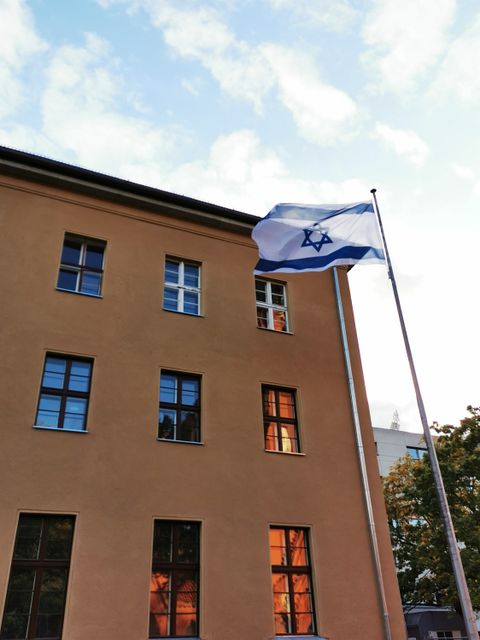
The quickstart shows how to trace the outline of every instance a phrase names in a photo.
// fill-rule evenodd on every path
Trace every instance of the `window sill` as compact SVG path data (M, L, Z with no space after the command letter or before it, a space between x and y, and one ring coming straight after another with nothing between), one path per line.
M61 287L56 287L57 291L69 293L73 294L87 297L92 298L101 299L104 297L100 294L91 294L83 292L60 288Z
M265 449L263 450L267 453L285 455L292 456L296 456L305 457L306 455L305 453L301 452L296 452L280 451ZM290 636L278 636L281 637L285 637L289 638ZM294 637L298 637L302 638L303 636L291 636ZM318 637L316 636L304 636L306 637Z
M49 427L38 425L33 425L34 430L35 429L49 431L62 432L75 433L84 434L89 433L88 430L79 430L64 428Z
M290 331L281 331L264 327L259 327L257 324L257 329L262 330L260 331L265 331L276 334L285 335L294 335L294 333Z
M177 440L166 438L158 438L157 436L156 440L159 442L163 442L179 444L192 445L199 445L203 446L205 442L201 441L189 441Z
M175 310L171 309L167 309L163 307L162 306L162 310L169 313L177 314L183 316L192 317L203 318L206 317L202 314L194 314L182 311Z

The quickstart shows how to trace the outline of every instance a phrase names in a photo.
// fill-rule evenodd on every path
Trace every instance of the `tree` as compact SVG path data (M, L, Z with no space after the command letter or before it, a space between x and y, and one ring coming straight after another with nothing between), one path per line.
M460 607L431 470L427 454L420 460L414 460L408 454L398 462L384 481L385 499L403 603L429 603L453 607L460 612ZM470 415L461 421L460 426L447 425L440 427L435 424L434 429L438 435L435 445L451 513L474 610L480 610L480 408L467 407Z

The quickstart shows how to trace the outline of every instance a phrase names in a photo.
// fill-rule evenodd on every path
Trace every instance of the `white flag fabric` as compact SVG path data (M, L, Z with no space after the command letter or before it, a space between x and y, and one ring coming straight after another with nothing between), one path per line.
M372 201L347 204L304 205L300 204L278 204L253 228L252 237L258 245L260 258L255 269L255 274L278 272L321 271L337 265L352 265L358 263L370 264L384 262L385 258Z

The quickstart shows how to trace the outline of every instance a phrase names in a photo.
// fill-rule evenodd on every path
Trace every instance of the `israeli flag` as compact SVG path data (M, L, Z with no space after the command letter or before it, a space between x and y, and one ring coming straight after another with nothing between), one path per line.
M255 274L278 272L321 271L337 265L352 265L360 262L366 264L385 262L385 259L372 201L347 204L304 205L298 204L278 204L253 228L252 237L258 246L260 258L255 269Z

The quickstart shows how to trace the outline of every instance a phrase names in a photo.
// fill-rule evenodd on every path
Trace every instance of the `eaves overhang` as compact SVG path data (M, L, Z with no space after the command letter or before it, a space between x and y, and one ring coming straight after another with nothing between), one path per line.
M11 148L0 146L0 174L8 175L58 188L99 198L107 201L177 218L228 230L250 236L253 227L261 219L256 216L199 200L130 181Z

